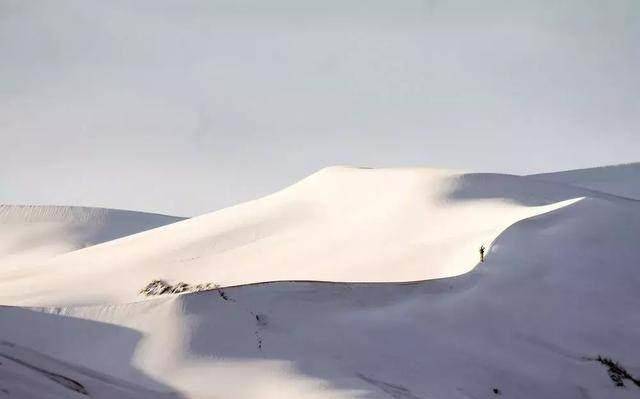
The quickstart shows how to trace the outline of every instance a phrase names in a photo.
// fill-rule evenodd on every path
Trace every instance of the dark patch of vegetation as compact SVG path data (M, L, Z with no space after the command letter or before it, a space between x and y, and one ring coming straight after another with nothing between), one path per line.
M193 290L192 289L189 284L183 282L179 282L171 288L170 292L175 294L176 293L180 293L185 292Z
M170 292L172 286L163 280L154 280L148 284L138 293L150 296L162 295Z
M204 284L197 284L196 286L192 287L192 291L195 292L203 291L205 290L209 290L215 287L215 284L211 283L208 283Z
M182 282L172 285L164 280L153 280L138 293L148 296L156 296L168 294L176 294L188 292L194 292L212 289L218 286L212 283L200 284L193 286L189 284Z
M618 387L625 387L624 379L630 381L638 387L640 387L640 380L635 378L622 366L617 362L608 357L604 357L599 355L597 358L589 358L588 360L596 361L603 365L603 366L607 367L607 372L614 385Z

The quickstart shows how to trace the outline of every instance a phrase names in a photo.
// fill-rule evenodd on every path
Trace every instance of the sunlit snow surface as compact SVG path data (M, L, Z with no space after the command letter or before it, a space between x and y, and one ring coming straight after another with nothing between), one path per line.
M169 224L140 233L19 263L0 263L0 304L0 331L0 389L11 397L68 398L72 397L279 398L634 398L640 391L631 380L623 380L625 387L615 387L604 366L594 360L599 354L615 360L637 379L640 374L640 316L637 311L640 300L640 202L620 195L532 177L491 174L464 174L432 169L368 169L329 167L276 194L203 216ZM148 298L137 293L152 279L221 286L211 291ZM56 243L76 242L74 229L56 229ZM22 233L21 243L30 243L29 231L16 216L11 222ZM145 230L149 219L133 212L128 220L142 223L132 233ZM479 263L479 246L488 247L485 263ZM30 218L27 211L22 216L25 226Z

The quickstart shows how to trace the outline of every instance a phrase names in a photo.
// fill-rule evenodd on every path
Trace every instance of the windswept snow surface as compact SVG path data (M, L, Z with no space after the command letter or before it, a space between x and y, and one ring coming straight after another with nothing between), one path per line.
M0 277L0 301L6 305L36 304L40 307L0 307L0 339L11 344L0 348L0 352L19 361L0 360L0 389L15 389L15 397L77 397L49 375L61 375L82 384L90 397L110 397L118 389L133 397L218 398L370 398L420 399L441 398L637 398L640 388L627 379L624 388L615 386L602 365L593 359L600 355L614 359L636 378L640 375L640 315L637 311L640 300L640 201L524 177L493 174L463 174L427 169L327 168L291 187L266 198L74 252L29 267L21 276L9 272ZM135 295L152 277L194 283L213 281L222 285L245 284L208 291L148 299ZM486 262L478 264L478 248L483 243L489 248ZM328 282L262 281L295 279L336 281ZM28 393L23 386L18 381L35 382Z
M140 398L167 399L180 397L172 392L165 392L161 393L143 388L137 385L86 369L66 363L7 341L2 341L0 345L0 394L12 398L36 398L40 399L55 398L84 398L88 397L108 399L117 398L129 399Z
M634 163L583 169L543 174L531 175L532 178L547 181L568 184L579 187L583 187L616 195L640 200L640 162Z
M179 221L183 218L129 211L98 208L59 206L46 206L4 205L0 204L0 269L5 270L12 265L21 267L35 262L42 261L61 254Z
M334 167L325 169L282 191L264 198L107 243L71 253L0 276L0 299L6 303L36 305L63 305L131 302L139 299L137 292L155 279L196 284L209 282L223 286L281 280L311 280L353 282L392 282L421 280L454 276L470 271L479 260L478 251L481 245L488 246L505 229L517 221L565 206L585 195L579 190L543 183L529 183L521 177L498 175L461 175L434 169L366 169ZM114 274L127 277L113 279Z

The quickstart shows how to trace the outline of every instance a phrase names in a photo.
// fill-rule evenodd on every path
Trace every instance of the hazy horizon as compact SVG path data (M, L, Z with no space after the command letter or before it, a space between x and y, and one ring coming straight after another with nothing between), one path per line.
M326 166L340 164L378 167L425 166L492 172L527 174L639 161L640 89L640 3L633 0L604 2L584 1L406 1L400 2L341 0L310 2L279 0L266 4L256 0L103 2L97 1L31 2L0 0L0 141L0 203L100 206L189 216L204 213L276 191Z

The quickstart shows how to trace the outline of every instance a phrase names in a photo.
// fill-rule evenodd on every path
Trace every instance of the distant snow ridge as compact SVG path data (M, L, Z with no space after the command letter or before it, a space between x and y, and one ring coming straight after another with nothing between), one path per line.
M559 183L569 184L578 187L582 187L611 194L640 200L640 162L633 163L607 166L550 173L531 175L529 177L540 180Z
M0 223L51 223L56 222L79 223L103 223L112 222L116 220L127 220L136 219L141 222L145 219L143 223L150 225L155 224L162 225L165 220L171 222L183 219L177 217L132 211L92 207L66 206L19 205L12 205L0 204Z
M41 261L50 257L130 235L178 221L184 218L130 211L99 208L64 206L8 205L1 204L0 209L0 260L6 270L8 264L16 265Z

